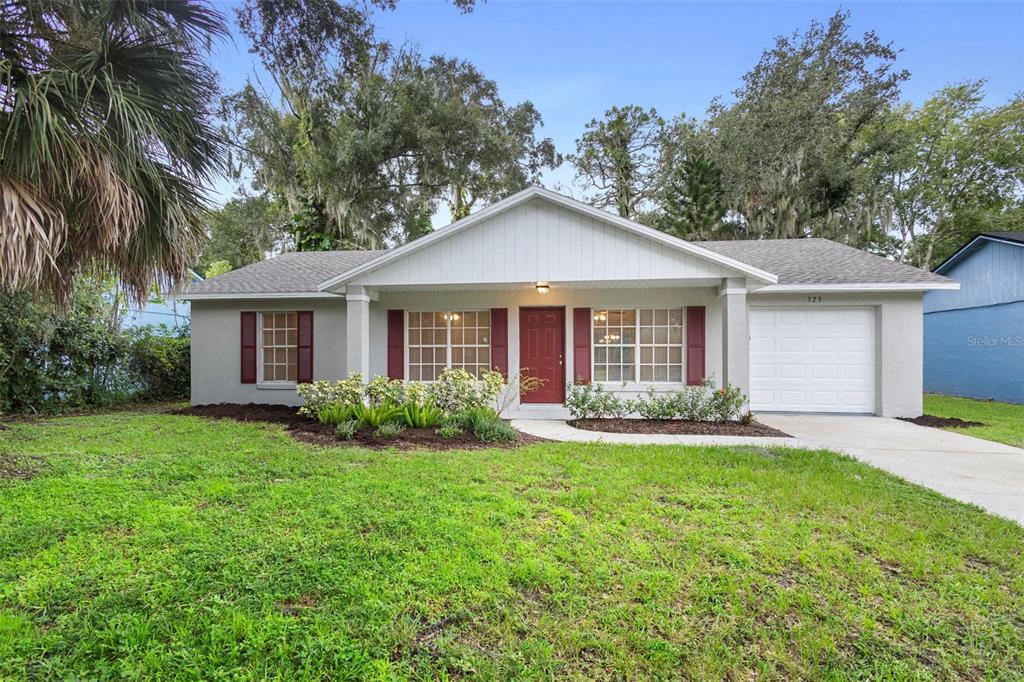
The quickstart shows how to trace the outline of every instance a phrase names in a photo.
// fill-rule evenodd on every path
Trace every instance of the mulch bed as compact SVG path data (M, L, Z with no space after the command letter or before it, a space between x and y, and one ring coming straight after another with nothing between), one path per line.
M712 422L681 420L662 420L607 418L598 419L581 419L569 421L569 425L584 430L617 433L652 434L669 434L716 435L766 437L790 437L788 434L755 421L745 425L738 422Z
M385 438L377 437L371 427L362 428L351 441L338 438L335 427L301 416L295 407L283 405L241 404L216 404L196 406L174 410L172 414L186 415L220 419L231 419L243 422L264 422L284 425L289 435L301 442L324 446L356 445L371 449L403 449L456 450L498 448L514 448L545 441L521 432L514 443L482 443L471 433L466 433L454 438L444 438L438 435L433 428L427 429L407 428L395 437Z
M931 415L924 415L914 418L898 418L901 420L923 426L938 428L945 428L949 427L962 428L985 426L985 424L980 422L962 420L958 418L951 418L939 417Z

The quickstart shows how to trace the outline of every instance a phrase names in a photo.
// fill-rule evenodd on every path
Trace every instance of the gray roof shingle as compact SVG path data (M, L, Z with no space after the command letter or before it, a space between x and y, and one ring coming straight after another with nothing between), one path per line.
M798 239L713 241L694 242L695 244L777 275L781 284L932 284L952 281L947 278L875 255L843 244L820 238Z
M808 238L783 240L749 240L693 242L702 247L778 275L780 284L925 284L951 281L944 277L899 263L826 239ZM316 293L321 282L380 256L384 251L330 251L326 252L290 252L230 272L191 286L186 290L185 297L192 294L289 294Z
M383 251L365 251L290 252L234 270L191 286L184 292L186 297L192 294L316 293L321 282L340 273L347 271L380 255Z

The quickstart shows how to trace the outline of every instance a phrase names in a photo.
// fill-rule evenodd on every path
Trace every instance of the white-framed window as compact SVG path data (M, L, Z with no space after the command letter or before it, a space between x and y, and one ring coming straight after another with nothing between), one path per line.
M260 366L259 383L295 383L297 378L298 352L297 312L264 312L259 314L259 347Z
M462 368L479 378L482 369L489 369L491 360L491 322L489 310L463 311L410 311L407 315L407 337L408 379L416 381L435 381L445 367Z
M685 314L683 308L622 308L616 309L592 309L592 377L594 381L646 383L681 383L684 379L684 355L685 345L684 324Z

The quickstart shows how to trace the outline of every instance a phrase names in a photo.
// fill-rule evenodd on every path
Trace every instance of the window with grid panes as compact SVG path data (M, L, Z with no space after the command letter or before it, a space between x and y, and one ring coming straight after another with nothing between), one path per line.
M408 313L407 338L409 373L409 380L435 381L445 367L462 368L479 378L482 369L490 368L491 323L489 310L476 311L421 311Z
M273 313L262 313L260 317L261 321L262 382L295 382L297 371L297 314L293 312L277 312Z
M592 322L593 362L592 377L594 381L661 383L681 383L684 375L683 360L685 337L683 331L684 308L659 308L655 309L594 309Z

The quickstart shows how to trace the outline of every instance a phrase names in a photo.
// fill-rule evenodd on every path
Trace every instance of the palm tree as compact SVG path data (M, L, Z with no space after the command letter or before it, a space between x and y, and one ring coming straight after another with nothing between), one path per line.
M182 282L200 247L205 203L202 192L221 167L225 150L210 113L217 93L216 76L202 59L213 39L227 35L223 16L201 0L0 0L0 288L50 295L59 303L68 301L76 275L84 271L117 275L129 295L142 300L154 283L167 287Z

